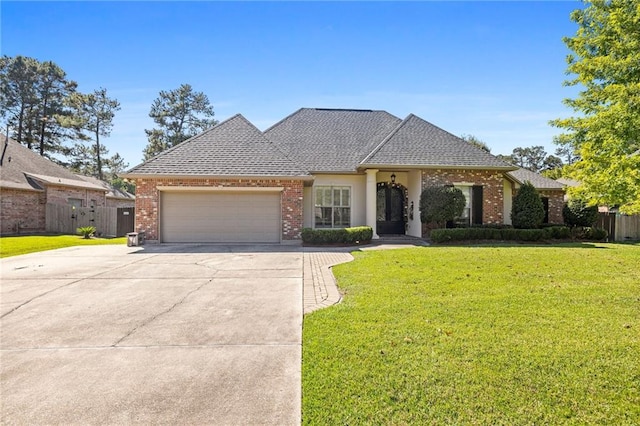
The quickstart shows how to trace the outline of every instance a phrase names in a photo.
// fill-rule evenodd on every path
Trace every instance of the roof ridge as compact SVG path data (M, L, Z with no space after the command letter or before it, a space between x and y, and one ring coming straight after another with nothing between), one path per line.
M237 113L232 116L222 121L200 133L197 134L181 142L176 145L161 152L155 156L151 158L146 160L130 169L125 172L129 173L158 158L164 157L169 153L173 151L182 145L193 140L195 138L208 133L212 131L223 124L228 122L238 117L238 116L244 118L241 113Z
M308 108L302 107L297 110L286 116L277 122L266 129L265 129L263 133L265 134L275 127L282 123L291 117L306 109L311 109L313 108Z
M264 132L257 128L254 124L241 114L235 114L242 119L254 129L258 132L265 142L280 153L284 158L306 175L309 173L302 166L292 159L284 152L282 150L277 144L266 136Z
M364 164L380 150L408 121L412 116L416 116L411 112L407 117L400 122L377 146L359 163L360 165Z

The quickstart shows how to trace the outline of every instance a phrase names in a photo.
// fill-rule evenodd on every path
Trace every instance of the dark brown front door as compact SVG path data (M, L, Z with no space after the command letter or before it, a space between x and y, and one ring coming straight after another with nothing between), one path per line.
M398 185L391 185L383 182L378 184L377 189L377 233L382 235L387 234L405 234L405 225L404 212L405 196L403 188Z

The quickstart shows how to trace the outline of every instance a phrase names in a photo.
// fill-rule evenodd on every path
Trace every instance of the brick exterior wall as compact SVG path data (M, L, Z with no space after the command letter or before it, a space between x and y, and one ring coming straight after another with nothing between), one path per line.
M203 178L162 178L158 179L136 179L136 199L135 204L136 210L135 231L145 231L147 240L159 242L159 209L160 193L157 186L174 186L203 187L203 189L220 187L231 188L236 187L241 188L280 187L284 188L281 194L281 240L299 240L303 225L303 181L299 180L275 179L225 179Z
M91 199L96 201L96 206L106 206L106 196L104 191L52 185L50 183L46 188L46 202L54 204L68 204L68 198L83 199L83 207L87 207L91 205Z
M123 199L111 198L107 198L106 201L106 207L126 208L131 207L135 207L135 200L133 199Z
M1 226L0 233L4 235L32 232L45 232L45 224L46 196L44 192L39 192L5 188L0 188L0 222Z
M562 215L562 211L564 204L564 190L539 190L540 197L545 197L549 199L549 223L556 224L563 224L564 220Z
M68 198L83 199L83 206L89 206L92 200L96 200L96 206L105 206L106 202L105 191L93 190L52 185L48 185L43 192L4 188L0 188L1 212L1 227L0 231L2 235L25 233L46 232L46 203L68 205Z
M451 185L457 183L470 183L474 185L481 185L483 189L483 224L503 224L504 197L503 192L503 185L504 177L502 171L488 170L441 169L429 169L422 171L422 187L423 189L429 186Z

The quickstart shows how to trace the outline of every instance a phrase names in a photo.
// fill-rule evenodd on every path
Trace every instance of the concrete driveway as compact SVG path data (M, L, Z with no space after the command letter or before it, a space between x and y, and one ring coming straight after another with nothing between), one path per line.
M257 424L292 425L300 423L300 378L302 306L302 251L280 246L256 246L148 245L141 247L109 246L76 247L3 259L0 301L1 424L118 424L129 423L182 424Z

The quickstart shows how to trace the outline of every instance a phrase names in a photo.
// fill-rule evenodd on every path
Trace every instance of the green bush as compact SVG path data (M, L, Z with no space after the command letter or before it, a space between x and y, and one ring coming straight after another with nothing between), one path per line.
M421 221L426 224L435 223L442 227L447 221L451 221L462 215L466 204L466 199L463 193L459 188L440 186L432 186L424 189L421 194L419 206Z
M514 241L537 241L551 239L566 239L571 236L569 228L562 226L555 226L542 229L520 229L493 227L455 228L451 229L436 229L431 231L430 237L432 242L437 243L456 241L491 240Z
M600 241L604 240L608 237L608 233L605 229L597 227L590 227L585 229L585 238L591 240Z
M598 218L598 210L597 206L587 206L585 202L581 200L570 200L563 208L562 213L565 224L570 227L592 227Z
M546 235L546 238L551 239L567 239L571 237L571 231L569 227L563 226L559 226L555 225L557 226L552 226L543 228Z
M525 182L520 188L513 200L511 218L514 227L520 229L534 229L539 227L542 223L545 216L544 205L535 187L529 182Z
M363 226L362 227L358 227L335 229L321 229L303 228L301 235L303 243L307 244L316 245L348 244L353 245L369 243L371 241L373 234L372 227Z
M86 239L88 239L94 235L96 231L96 227L92 226L86 226L84 227L77 227L76 232L80 235L81 235Z

